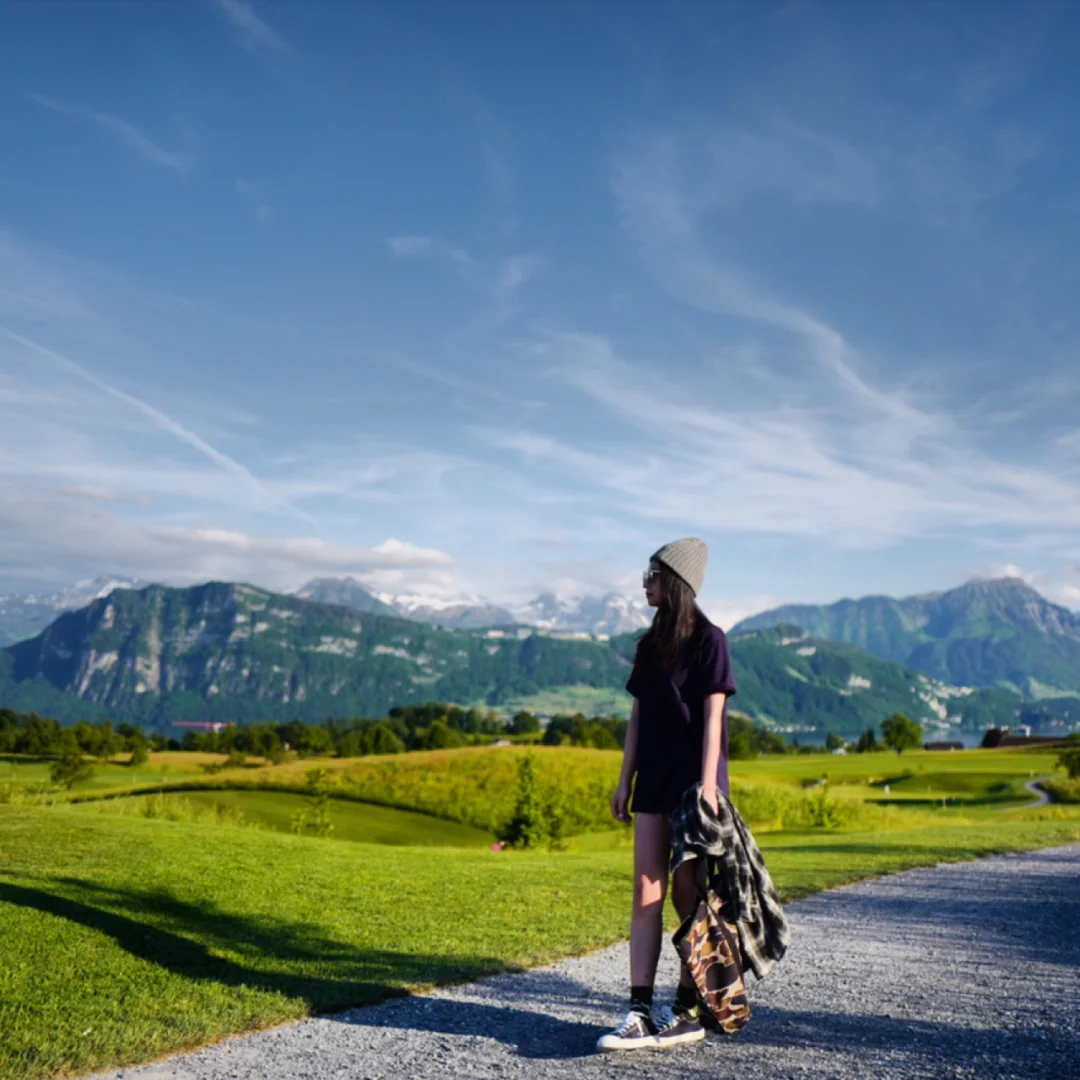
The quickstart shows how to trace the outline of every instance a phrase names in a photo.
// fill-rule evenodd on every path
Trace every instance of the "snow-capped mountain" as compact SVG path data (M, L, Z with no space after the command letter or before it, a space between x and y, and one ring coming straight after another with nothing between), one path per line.
M644 602L613 593L597 596L562 598L548 591L528 603L512 610L517 622L548 630L583 632L595 635L611 635L632 632L647 627L652 619Z
M27 639L39 633L63 611L82 607L118 588L142 588L146 583L134 579L100 576L90 579L85 579L54 592L0 595L0 646Z
M300 597L342 604L377 613L395 612L406 618L452 629L478 629L522 625L552 631L609 635L635 631L646 627L651 620L645 604L614 593L562 599L549 591L524 604L497 604L476 596L436 597L415 593L376 593L351 578L322 578L308 583L294 593Z

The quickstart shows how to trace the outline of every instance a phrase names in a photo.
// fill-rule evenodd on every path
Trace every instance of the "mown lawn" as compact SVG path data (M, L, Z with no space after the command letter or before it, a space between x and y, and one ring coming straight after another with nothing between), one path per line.
M141 1060L320 1010L379 1000L389 995L548 961L623 939L627 928L631 863L628 849L529 853L369 845L87 811L87 807L0 807L0 1076L21 1080ZM759 837L777 884L787 898L886 871L1001 851L1080 840L1080 814L1055 807L1036 815L1003 815L991 825L954 823L884 832L821 830L771 832Z
M292 832L293 816L307 805L308 797L289 791L222 789L167 793L160 801L158 796L137 796L77 803L78 810L92 814L156 816L193 820L223 816L226 824L237 821L282 832ZM328 806L333 838L361 843L418 846L489 847L496 839L493 834L458 823L424 814L345 799L331 799Z

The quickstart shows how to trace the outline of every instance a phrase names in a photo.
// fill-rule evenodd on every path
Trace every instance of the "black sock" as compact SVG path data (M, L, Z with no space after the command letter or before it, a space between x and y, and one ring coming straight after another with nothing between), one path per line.
M653 986L631 986L630 1007L631 1011L637 1012L645 1016L649 1015L653 999Z
M676 1011L686 1013L691 1013L696 1009L697 1003L697 989L693 986L686 986L680 983L677 988L675 1004Z

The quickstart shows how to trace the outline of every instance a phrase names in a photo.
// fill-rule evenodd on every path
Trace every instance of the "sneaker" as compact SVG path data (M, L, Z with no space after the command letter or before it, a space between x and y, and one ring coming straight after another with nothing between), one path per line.
M700 1041L705 1038L705 1031L696 1008L692 1012L676 1011L666 1005L661 1011L657 1020L656 1045L661 1048Z
M658 1045L656 1038L656 1027L650 1018L632 1009L625 1016L619 1026L612 1031L603 1035L598 1041L597 1050L604 1051L627 1050L646 1048L654 1048Z

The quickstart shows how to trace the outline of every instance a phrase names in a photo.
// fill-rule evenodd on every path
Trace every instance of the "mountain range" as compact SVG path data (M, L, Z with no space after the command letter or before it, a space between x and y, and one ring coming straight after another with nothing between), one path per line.
M499 605L477 598L443 601L413 594L377 594L352 577L324 577L311 580L292 593L298 598L346 606L365 613L402 617L450 629L483 629L497 627L532 626L547 630L600 636L626 633L645 628L651 619L644 603L615 593L566 599L547 591L524 605ZM119 587L139 587L139 581L101 577L85 581L54 593L0 595L0 647L35 636L63 611L79 608Z
M106 717L159 728L180 720L314 720L384 714L394 705L434 700L512 710L526 706L540 711L567 689L604 694L626 712L630 703L624 691L637 634L582 639L528 627L499 630L456 630L234 583L211 583L180 590L154 585L139 589L117 589L77 610L62 613L38 635L0 650L0 706L51 714L66 722ZM738 688L737 709L766 726L787 731L853 735L901 710L938 731L1013 722L1023 703L1013 690L956 688L854 646L817 639L795 625L779 625L729 635Z
M907 665L943 682L962 686L1011 688L1028 698L1041 699L1080 694L1080 615L1047 600L1023 580L1014 578L972 581L949 591L895 599L883 596L846 599L825 606L788 605L758 614L738 623L735 632L795 623L813 636L860 647L883 659Z

